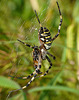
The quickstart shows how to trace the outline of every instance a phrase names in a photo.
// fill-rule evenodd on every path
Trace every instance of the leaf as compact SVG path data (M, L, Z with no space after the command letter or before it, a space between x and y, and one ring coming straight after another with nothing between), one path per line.
M51 80L48 84L48 86L50 86L55 85L58 80L59 80L61 75L62 75L63 71L60 72L53 78ZM45 98L49 91L47 89L46 91L42 91L40 95L40 99L38 100L43 100Z
M21 93L20 91L20 93L9 98L7 99L10 100L27 100L26 94L22 91Z
M0 76L0 86L2 87L15 89L19 89L20 87L17 83L12 80L9 79L3 76Z
M72 23L69 27L68 25L67 32L67 47L72 48L73 48L74 42L74 23ZM67 58L70 60L72 60L73 57L71 56L73 55L71 51L68 49L67 52Z

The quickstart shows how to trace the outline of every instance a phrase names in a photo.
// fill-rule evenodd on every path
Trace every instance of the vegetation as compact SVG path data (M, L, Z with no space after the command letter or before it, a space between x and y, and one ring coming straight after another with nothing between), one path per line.
M56 0L0 0L0 99L3 100L7 100L5 99L12 100L36 100L34 99L41 100L78 100L79 98L79 0L58 0L62 14L63 18L63 22L61 28L60 34L58 38L52 43L52 46L49 52L57 57L56 58L55 62L50 56L50 58L53 64L53 66L49 72L47 76L41 78L37 78L31 83L29 87L21 91L14 92L9 95L9 91L16 89L18 89L23 86L26 85L29 80L22 80L16 79L9 77L9 75L16 76L27 76L34 71L32 53L32 49L27 47L26 47L17 41L17 39L19 39L31 45L35 45L39 46L38 34L38 30L40 27L35 15L34 9L36 9L38 13L38 15L42 25L47 27L50 31L52 35L52 37L57 33L59 24L60 18L58 10L56 3ZM49 67L49 63L47 61L43 61L41 71L44 72Z

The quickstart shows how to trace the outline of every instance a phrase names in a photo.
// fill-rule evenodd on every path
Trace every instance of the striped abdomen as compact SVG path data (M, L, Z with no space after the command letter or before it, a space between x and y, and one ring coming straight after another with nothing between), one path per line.
M52 43L51 36L50 32L49 31L46 27L43 28L42 26L41 29L40 28L38 35L39 33L39 36L40 44L44 44L44 45L47 50L50 49Z

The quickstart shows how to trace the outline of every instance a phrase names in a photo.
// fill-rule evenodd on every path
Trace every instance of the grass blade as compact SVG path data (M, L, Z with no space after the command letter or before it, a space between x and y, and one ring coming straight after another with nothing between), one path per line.
M2 87L15 89L19 89L20 87L17 83L12 80L9 79L3 76L0 76L0 86Z
M49 86L45 87L39 87L29 90L28 93L37 92L37 91L50 90L58 90L65 91L77 94L79 94L79 90L76 89L63 86Z

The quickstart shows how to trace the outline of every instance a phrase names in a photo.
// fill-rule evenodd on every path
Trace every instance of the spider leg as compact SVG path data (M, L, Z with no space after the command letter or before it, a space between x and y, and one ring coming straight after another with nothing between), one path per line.
M41 28L42 26L38 17L36 10L34 10L38 21L40 25Z
M46 54L46 59L47 59L50 65L47 71L42 75L35 77L37 78L38 77L42 77L48 74L49 70L51 69L52 65L51 61L47 55Z
M58 33L52 38L52 42L54 40L59 36L62 23L62 15L60 9L58 2L56 2L57 4L60 16L60 21L58 29Z
M24 86L19 89L14 90L10 91L8 97L9 97L11 93L17 91L22 90L26 88L30 85L33 80L34 82L34 80L37 75L37 73L36 73L27 84L27 85Z
M40 65L38 69L35 70L37 71L35 71L31 74L26 77L20 77L8 75L10 77L18 79L23 79L23 80L31 78L31 76L35 74L36 72L40 74L42 74L42 73L39 68L40 68Z
M24 42L18 39L17 38L18 41L27 46L31 48L35 48L31 46L32 45L27 44Z
M54 60L57 58L48 52L47 53L48 55L52 57L53 57Z
M26 77L22 77L12 76L10 75L8 76L14 78L19 79L28 79L37 72L35 70L34 72Z
M36 73L41 74L43 73L40 71L41 65L37 65L39 66L36 68Z
M13 92L25 89L26 88L30 85L33 80L34 82L34 78L35 79L37 75L41 73L40 71L41 65L39 65L39 67L35 69L35 71L33 73L34 75L31 79L27 84L27 85L24 86L19 89L14 90L10 91L8 96L9 98L9 95Z

